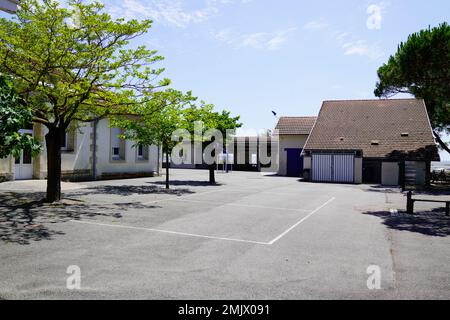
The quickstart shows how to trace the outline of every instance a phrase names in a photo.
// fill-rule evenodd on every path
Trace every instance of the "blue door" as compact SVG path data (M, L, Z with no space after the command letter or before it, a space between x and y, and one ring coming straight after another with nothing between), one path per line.
M287 176L294 177L299 177L302 175L303 169L303 157L301 157L301 155L302 149L284 149L287 153Z

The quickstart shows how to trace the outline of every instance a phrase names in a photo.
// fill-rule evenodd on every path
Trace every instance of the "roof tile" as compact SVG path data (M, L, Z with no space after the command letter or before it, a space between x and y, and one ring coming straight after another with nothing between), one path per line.
M316 121L317 117L281 117L275 129L279 132L280 135L309 135Z
M308 140L305 150L361 150L364 157L372 157L376 158L408 156L409 158L439 160L438 152L429 121L425 105L423 100L413 99L384 99L380 100L324 101L316 123ZM378 144L371 143L378 140Z

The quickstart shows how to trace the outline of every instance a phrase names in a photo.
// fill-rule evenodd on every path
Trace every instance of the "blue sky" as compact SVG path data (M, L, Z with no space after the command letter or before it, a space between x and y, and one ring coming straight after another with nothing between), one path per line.
M139 18L149 18L155 21L153 29L141 40L147 45L158 50L165 58L166 76L172 79L174 87L183 90L192 90L194 94L220 108L225 108L241 116L245 129L273 128L276 121L270 110L274 110L281 116L317 115L323 100L373 98L373 91L377 78L376 71L396 49L400 41L405 40L410 33L450 20L450 0L415 1L399 0L376 1L356 0L331 1L327 0L304 1L294 0L194 0L188 1L166 0L123 0L119 1L103 1L112 15Z
M321 0L309 1L291 0L164 0L103 0L107 10L115 17L146 18L154 20L153 29L138 41L157 51L166 58L162 65L166 68L165 76L172 79L174 88L191 91L199 98L240 115L245 129L273 128L276 121L270 110L274 110L281 116L317 115L323 100L373 98L373 91L377 79L376 71L396 49L400 41L405 40L410 33L450 20L450 1L446 0L388 0L384 1L366 0L343 0L339 1Z

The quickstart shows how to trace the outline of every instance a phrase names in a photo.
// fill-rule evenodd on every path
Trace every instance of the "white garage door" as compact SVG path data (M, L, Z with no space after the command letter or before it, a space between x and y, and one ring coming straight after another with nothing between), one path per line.
M318 182L332 182L332 166L333 156L330 154L312 154L312 180Z
M312 180L316 182L326 182L349 183L354 183L354 154L312 154Z

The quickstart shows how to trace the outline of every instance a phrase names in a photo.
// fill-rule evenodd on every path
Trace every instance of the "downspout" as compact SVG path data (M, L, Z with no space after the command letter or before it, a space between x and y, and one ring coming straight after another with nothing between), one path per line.
M95 119L93 125L93 139L92 158L92 176L94 181L97 180L97 172L96 168L97 164L97 155L96 157L97 151L97 128L99 120L97 119Z
M157 176L160 176L161 175L160 168L160 160L162 163L161 155L160 151L161 147L159 144L157 147Z

